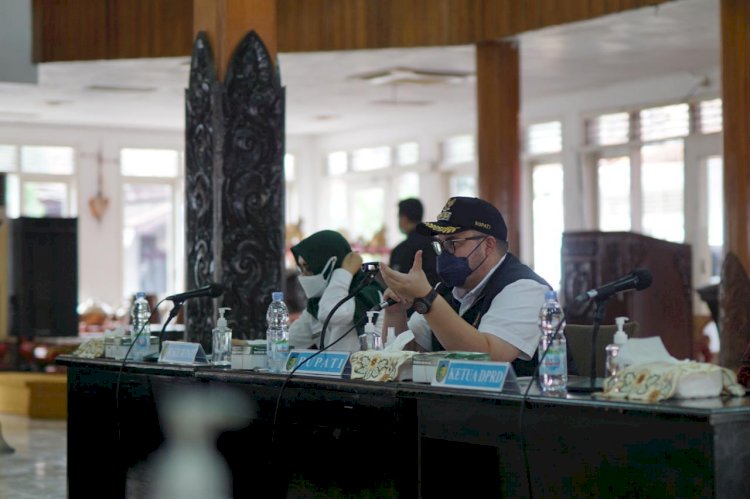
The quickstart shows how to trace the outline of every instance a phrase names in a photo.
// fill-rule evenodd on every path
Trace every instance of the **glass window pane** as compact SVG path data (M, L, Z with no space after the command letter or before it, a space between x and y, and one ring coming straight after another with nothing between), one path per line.
M400 175L398 178L398 199L419 198L419 175L415 172Z
M172 254L171 248L173 211L172 186L160 184L123 184L123 216L124 296L130 296L139 290L148 293L163 294L167 291L168 268L168 255Z
M338 152L333 152L328 155L327 165L328 175L338 175L346 173L348 160L347 153L343 151L336 151Z
M68 194L68 188L67 184L60 182L23 182L23 204L22 215L30 217L61 217L68 216L68 208L67 204Z
M587 143L594 145L606 145L623 144L629 142L629 135L630 117L628 113L623 112L604 115L599 116L587 122Z
M556 289L560 289L561 273L561 240L564 227L563 194L563 170L560 164L536 165L533 170L533 210L534 268L537 273L543 277Z
M476 177L469 175L453 175L450 179L450 197L456 196L477 197Z
M708 243L710 248L712 259L711 265L712 269L712 275L716 276L720 275L722 259L724 239L723 227L724 215L723 208L723 161L721 156L713 156L708 158L706 162L707 168L708 212Z
M722 132L723 120L722 99L714 99L712 100L700 102L699 108L700 124L699 128L700 132L706 134L711 133Z
M9 218L16 218L21 216L20 205L20 189L19 185L20 183L19 176L15 174L8 174L6 177L6 216Z
M615 158L602 158L598 160L597 169L598 193L599 227L601 231L629 231L631 227L630 190L630 162L628 157L619 157Z
M683 242L685 237L684 220L684 175L683 144L681 140L676 140L641 147L642 163L641 169L642 201L642 225L644 233L654 237L675 242Z
M531 125L527 128L527 145L526 143L527 152L531 154L536 154L560 152L562 149L562 134L561 121L550 122Z
M474 137L471 135L464 135L448 138L443 143L443 160L445 164L457 164L473 162L475 158L475 148Z
M416 164L419 160L419 144L416 142L401 143L397 148L397 164L401 166Z
M21 146L21 171L28 173L59 174L74 174L74 149L70 147L32 146Z
M382 229L385 218L384 209L385 203L384 199L385 195L384 189L380 187L368 187L354 190L352 194L353 198L353 229L351 235L357 243L366 244L372 239L374 234Z
M686 136L689 132L689 106L686 104L677 104L675 105L666 106L655 108L645 109L640 112L641 128L641 139L645 141L674 137Z
M121 150L120 157L121 173L123 176L146 177L177 177L178 173L179 151L166 149L130 149L126 148Z
M17 147L10 145L0 145L0 171L7 172L16 171L17 165Z
M330 185L329 212L329 222L331 227L340 232L348 239L348 230L345 228L349 226L348 219L348 188L346 182L339 180L333 180Z
M294 155L288 153L284 155L284 164L285 182L293 182L296 177L295 163L295 159Z
M352 154L352 171L370 171L385 168L391 165L391 148L387 146L380 147L356 149Z

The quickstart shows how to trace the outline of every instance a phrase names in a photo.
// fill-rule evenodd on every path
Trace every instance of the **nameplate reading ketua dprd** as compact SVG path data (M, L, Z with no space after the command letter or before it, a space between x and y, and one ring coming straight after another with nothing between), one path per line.
M518 385L515 373L511 364L507 362L490 362L443 359L438 362L431 385L463 389L496 391L500 392L504 390L518 391Z
M285 366L286 372L291 372L296 366L301 365L295 372L299 373L330 376L341 376L346 366L349 359L349 352L323 352L319 354L317 350L292 350L287 357L287 361ZM311 359L301 364L307 358Z
M176 341L164 341L158 361L160 363L185 364L207 364L208 360L201 344L188 342Z

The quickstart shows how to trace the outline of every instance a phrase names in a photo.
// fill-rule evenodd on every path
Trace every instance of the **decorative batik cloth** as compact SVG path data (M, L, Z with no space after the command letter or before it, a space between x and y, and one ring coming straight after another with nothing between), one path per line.
M711 364L689 361L675 363L665 362L656 362L636 365L625 368L616 375L605 379L604 384L604 391L593 395L598 398L637 400L655 402L672 398L693 398L714 397L723 395L732 396L745 396L745 388L738 384L735 373L728 369Z
M371 381L391 381L402 379L411 378L412 364L412 357L417 353L412 351L406 351L388 352L376 350L369 350L355 352L350 356L351 370L351 379L363 379Z

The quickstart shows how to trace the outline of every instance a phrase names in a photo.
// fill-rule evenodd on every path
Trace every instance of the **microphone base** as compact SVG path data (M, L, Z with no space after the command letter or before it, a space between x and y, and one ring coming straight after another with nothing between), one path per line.
M590 393L603 391L603 378L597 378L593 379L589 378L576 377L574 381L568 381L567 386L567 391L573 393Z

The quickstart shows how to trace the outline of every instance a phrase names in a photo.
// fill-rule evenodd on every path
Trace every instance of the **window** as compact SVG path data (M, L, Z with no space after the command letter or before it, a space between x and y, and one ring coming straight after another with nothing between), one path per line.
M419 144L416 142L409 142L407 143L403 143L398 146L396 150L397 164L401 166L413 165L419 162Z
M602 158L598 160L597 167L599 222L599 229L603 231L629 231L631 227L631 208L630 199L631 195L630 182L630 162L628 157L617 157L615 158Z
M714 99L700 102L698 108L699 119L698 120L698 127L699 132L704 134L722 132L723 120L722 99Z
M689 106L685 103L647 109L640 110L640 138L644 141L649 141L667 138L688 136L689 130Z
M351 165L353 171L358 172L376 170L386 168L391 165L391 148L383 145L382 147L364 148L353 151Z
M608 145L623 144L629 142L630 115L625 112L617 113L602 115L587 121L586 127L587 137L587 143L591 145Z
M348 168L348 154L344 151L337 151L329 154L327 160L327 171L329 175L340 175L346 173Z
M285 210L286 224L294 223L298 223L300 219L299 198L296 179L296 168L295 157L291 154L287 153L284 157L284 171L286 192L285 193Z
M122 178L122 198L123 295L128 297L139 291L161 295L171 293L182 287L183 251L178 251L178 233L182 237L182 217L178 216L177 208L182 202L181 163L182 159L179 151L166 149L129 149L120 150L120 171Z
M560 121L549 122L530 125L527 129L526 140L526 150L528 154L538 154L557 153L562 150L562 126Z
M6 172L6 207L7 215L13 218L21 216L36 217L71 217L77 215L77 208L75 187L76 157L74 148L65 146L13 145L0 145L0 171Z
M560 289L561 279L561 244L564 227L563 196L563 171L561 163L535 165L532 172L533 206L534 268L537 273L543 277L556 289Z
M450 177L450 197L459 196L472 197L476 197L477 195L476 177L472 175L454 175Z
M683 242L685 238L684 213L684 177L683 140L675 140L643 146L641 152L642 229L644 233L653 237L675 242Z
M711 255L711 276L720 276L721 266L723 258L724 231L723 224L724 220L723 191L723 162L721 156L712 156L706 159L708 194L708 243Z

